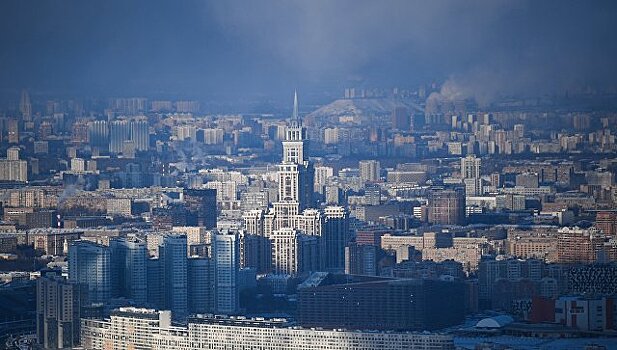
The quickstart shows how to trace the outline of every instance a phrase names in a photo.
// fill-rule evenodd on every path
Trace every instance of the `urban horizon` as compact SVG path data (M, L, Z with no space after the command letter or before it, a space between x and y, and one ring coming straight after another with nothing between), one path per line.
M451 350L560 349L617 350L617 50L613 27L617 7L611 1L433 1L277 1L95 2L45 1L4 1L0 8L0 159L0 349L318 349Z

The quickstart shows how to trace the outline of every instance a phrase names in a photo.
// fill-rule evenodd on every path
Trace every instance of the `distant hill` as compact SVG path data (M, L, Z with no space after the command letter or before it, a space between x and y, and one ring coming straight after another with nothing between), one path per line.
M365 99L340 99L336 100L331 103L321 107L305 116L305 120L322 120L320 121L330 120L334 121L342 117L350 117L354 119L363 119L388 115L397 107L404 107L408 108L410 112L424 112L423 108L412 101L394 98L369 98Z

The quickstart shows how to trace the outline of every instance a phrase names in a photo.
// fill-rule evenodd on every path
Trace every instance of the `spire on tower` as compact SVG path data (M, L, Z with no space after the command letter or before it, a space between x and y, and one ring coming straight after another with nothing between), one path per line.
M292 116L292 120L293 120L297 121L299 118L298 107L298 103L297 90L295 90L294 93L294 103Z

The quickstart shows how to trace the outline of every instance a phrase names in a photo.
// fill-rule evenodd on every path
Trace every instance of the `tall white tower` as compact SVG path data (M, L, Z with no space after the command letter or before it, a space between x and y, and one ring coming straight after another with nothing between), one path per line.
M297 93L294 94L294 104L292 116L286 131L286 136L283 142L283 158L278 170L278 183L279 201L273 204L279 228L291 226L291 216L297 215L304 209L312 206L313 202L314 178L314 170L313 166L309 161L306 153L308 149L308 141L306 138L306 131L303 127L298 111L298 103Z

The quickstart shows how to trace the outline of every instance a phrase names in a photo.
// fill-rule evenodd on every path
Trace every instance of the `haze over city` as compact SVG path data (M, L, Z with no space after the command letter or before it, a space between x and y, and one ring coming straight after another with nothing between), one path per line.
M306 1L4 1L0 7L0 349L288 349L481 350L617 349L617 44L615 26L617 4L613 1L368 1L364 0Z
M4 44L0 61L3 67L0 79L3 89L28 88L44 92L124 94L184 94L200 97L213 95L242 96L249 94L287 96L290 88L333 91L350 84L385 87L452 79L462 95L489 100L502 94L558 94L585 89L615 89L617 47L612 26L616 5L611 1L595 1L591 4L574 1L480 1L462 3L447 1L389 1L385 3L370 1L265 1L245 2L185 1L180 4L163 1L111 1L88 3L80 1L40 1L34 6L30 2L10 1L2 3L0 40Z

